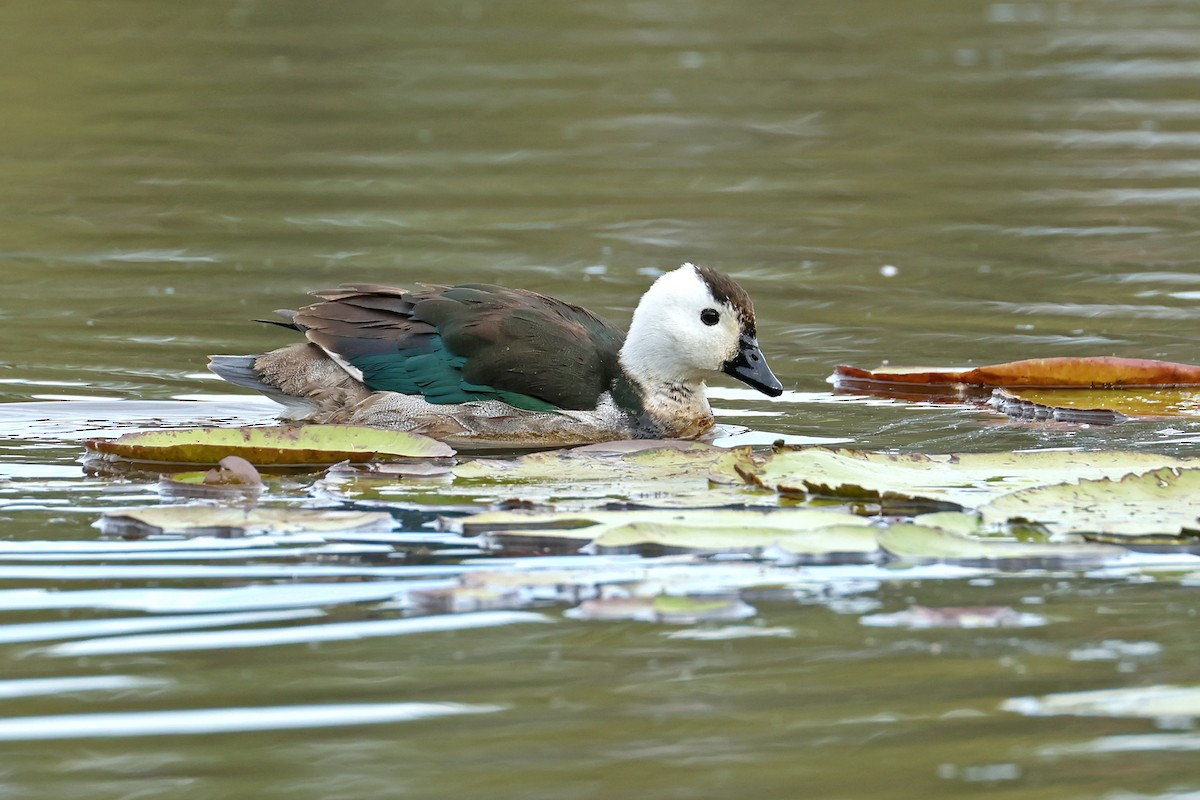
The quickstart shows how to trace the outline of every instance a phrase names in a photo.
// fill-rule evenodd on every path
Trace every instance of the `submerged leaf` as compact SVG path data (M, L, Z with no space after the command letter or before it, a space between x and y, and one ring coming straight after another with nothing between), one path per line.
M1064 484L1030 488L995 499L979 509L985 520L996 523L1018 520L1036 521L1055 534L1078 533L1136 537L1163 535L1174 537L1200 535L1200 507L1196 504L1200 491L1200 468L1163 467L1143 474L1083 480L1076 484Z
M90 453L101 459L118 459L165 464L182 463L216 464L228 455L237 455L256 465L310 466L331 464L343 461L366 461L371 459L447 457L455 453L449 446L430 438L406 432L348 425L284 425L278 426L230 428L201 428L149 431L127 434L115 439L89 439L84 444Z
M197 535L239 536L258 533L334 532L338 531L389 530L394 526L394 518L383 512L338 511L296 508L242 508L223 506L196 505L192 506L162 506L106 512L96 524L104 534L138 538L166 533Z
M911 561L947 561L970 564L1005 562L1017 562L1011 566L1023 568L1029 566L1029 562L1080 565L1096 565L1121 557L1125 552L1122 548L1103 544L1081 543L1036 543L977 538L929 526L910 523L897 523L878 534L879 545L894 556Z

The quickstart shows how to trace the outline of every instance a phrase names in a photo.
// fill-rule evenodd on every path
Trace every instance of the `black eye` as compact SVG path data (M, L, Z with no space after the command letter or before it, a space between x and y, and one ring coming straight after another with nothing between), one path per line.
M721 318L719 314L715 309L707 308L700 313L700 319L705 325L712 326L717 324Z

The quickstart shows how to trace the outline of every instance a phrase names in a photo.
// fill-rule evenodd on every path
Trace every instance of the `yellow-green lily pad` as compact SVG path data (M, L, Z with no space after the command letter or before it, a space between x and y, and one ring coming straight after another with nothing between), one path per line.
M629 620L670 624L690 625L708 621L728 621L745 619L758 613L754 608L733 595L707 596L679 596L661 595L656 597L610 597L584 601L576 607L563 613L570 618L586 620Z
M637 522L608 528L593 540L589 549L599 553L637 553L648 556L681 553L743 553L757 557L770 550L797 556L820 556L841 561L865 561L879 551L874 528L858 524L829 525L815 528L784 529L779 527L725 527Z
M226 456L237 455L256 465L290 466L325 466L343 461L366 461L374 459L435 458L453 456L455 451L447 445L431 438L407 432L349 425L283 425L277 426L226 428L215 427L146 431L128 434L114 439L88 439L84 446L99 459L117 459L156 464L216 464Z
M774 510L711 509L695 510L652 509L619 511L598 510L565 511L561 512L493 511L443 521L446 526L460 530L466 535L497 531L565 529L577 534L579 529L587 529L592 539L607 530L630 524L650 524L724 529L733 532L745 529L767 529L783 532L806 530L841 524L869 527L871 523L868 519L850 513L833 510L803 508L799 509Z
M616 482L646 480L668 482L686 482L707 485L709 473L714 469L725 473L732 468L732 463L748 459L749 448L726 449L699 442L654 442L652 446L631 448L622 442L568 449L537 452L511 459L477 459L459 464L454 470L455 477L471 480L500 481L507 483L534 482Z
M868 519L840 511L812 509L793 509L768 511L737 509L693 510L654 510L559 512L555 513L517 511L481 513L450 522L467 534L488 533L486 541L499 549L511 551L574 552L586 546L599 553L635 552L650 556L665 553L744 553L756 556L769 549L794 555L841 557L846 560L861 561L878 550L874 529Z
M876 501L921 502L971 508L1008 493L1022 489L1087 479L1118 478L1131 473L1143 473L1163 467L1200 467L1200 458L1177 458L1149 453L1120 451L1083 452L1065 451L1040 451L963 454L887 453L813 447L777 449L760 465L747 468L741 464L736 467L746 481L784 494L821 496Z
M514 458L477 458L454 466L452 483L406 480L393 483L334 474L322 487L351 499L436 506L492 503L514 499L539 504L553 504L563 507L582 507L619 501L656 507L687 508L758 505L778 506L777 494L757 491L736 477L735 464L751 464L750 448L720 448L698 442L648 441L635 443L619 442L528 454ZM733 485L713 485L713 476L731 476L738 481Z
M1200 468L1163 467L1143 474L1080 481L1076 483L1034 487L996 498L979 509L986 521L1000 523L1012 520L1035 521L1055 534L1077 533L1118 537L1157 537L1200 536Z
M902 560L919 562L942 561L970 564L1009 562L1016 566L1026 566L1029 562L1080 565L1098 565L1123 556L1126 550L1116 546L1093 543L1055 543L1025 542L978 538L939 528L911 523L897 523L878 533L878 542L883 549Z
M1174 417L1200 417L1200 388L1161 387L1155 388L1038 389L1032 388L994 390L990 404L1013 417L1051 418L1062 421L1077 422L1096 421L1109 423L1127 418L1160 419ZM1107 421L1101 416L1105 413L1115 416Z

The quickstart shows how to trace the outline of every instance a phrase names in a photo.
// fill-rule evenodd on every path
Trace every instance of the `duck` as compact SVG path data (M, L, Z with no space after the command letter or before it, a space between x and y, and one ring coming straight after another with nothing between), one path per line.
M658 277L637 303L627 333L587 309L536 292L487 284L425 285L413 290L373 284L349 284L311 294L320 301L297 310L276 310L282 320L265 320L303 335L304 340L258 355L210 355L209 369L230 383L259 391L284 406L280 418L294 422L367 425L424 434L449 442L481 442L550 446L630 439L700 439L714 430L714 417L705 392L708 380L727 375L773 398L784 389L768 365L758 342L754 308L748 293L730 276L708 267L687 263Z

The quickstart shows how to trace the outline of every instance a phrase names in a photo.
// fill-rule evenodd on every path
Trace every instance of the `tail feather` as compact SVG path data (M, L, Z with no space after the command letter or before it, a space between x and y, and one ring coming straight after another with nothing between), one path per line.
M277 387L266 382L255 368L255 363L261 355L211 355L209 359L208 369L232 384L257 391L293 411L300 412L311 412L315 404L306 398L289 395Z
M303 332L304 329L296 323L294 319L298 312L294 310L286 309L278 309L273 312L284 319L283 320L265 319L257 319L253 321L279 326L294 331Z

